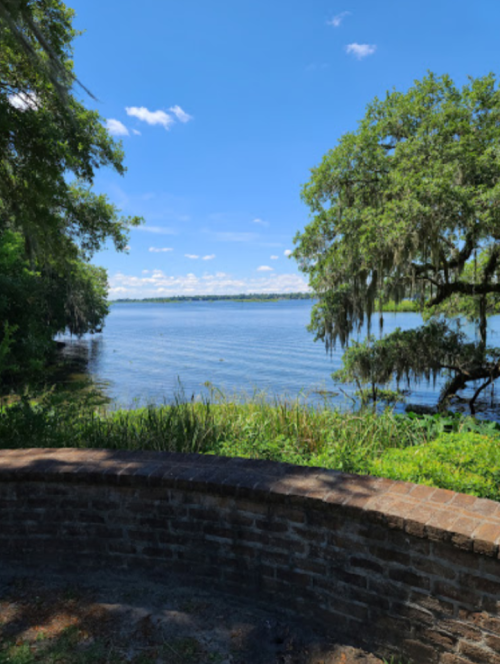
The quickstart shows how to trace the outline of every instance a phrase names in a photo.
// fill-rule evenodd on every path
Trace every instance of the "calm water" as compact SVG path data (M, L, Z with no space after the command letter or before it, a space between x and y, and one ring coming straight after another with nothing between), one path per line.
M170 401L181 385L187 398L206 392L206 381L230 393L265 391L271 395L287 395L293 397L303 394L314 400L319 399L318 391L325 390L333 393L327 398L338 407L352 405L329 376L340 367L341 348L327 356L322 343L314 343L312 334L306 331L312 305L310 301L281 301L274 303L192 302L161 304L116 304L112 306L103 333L78 340L62 338L69 343L64 350L65 355L88 358L88 370L94 381L101 386L117 406L128 407ZM421 323L420 315L412 313L384 315L384 332L388 333L398 327L408 329ZM425 405L435 405L440 383L435 387L423 383L413 388L408 401ZM500 317L493 317L490 323L492 329L491 344L498 344ZM489 392L484 403L485 415L497 417L497 407L491 412ZM344 392L352 395L355 387L341 385ZM467 330L472 336L475 330L471 327Z

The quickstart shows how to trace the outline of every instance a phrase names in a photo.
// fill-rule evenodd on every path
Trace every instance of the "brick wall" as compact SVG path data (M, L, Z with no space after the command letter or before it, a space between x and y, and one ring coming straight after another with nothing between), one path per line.
M325 626L331 634L359 645L365 645L384 655L397 652L418 664L500 664L500 503L413 484L269 462L180 454L48 449L50 450L0 450L0 561L28 566L49 565L80 572L103 565L118 570L140 570L157 579L179 574L196 583L275 604Z

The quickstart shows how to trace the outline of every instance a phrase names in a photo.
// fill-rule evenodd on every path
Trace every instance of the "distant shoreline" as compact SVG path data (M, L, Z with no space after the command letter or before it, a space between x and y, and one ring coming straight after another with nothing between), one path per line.
M129 299L125 298L109 301L110 306L117 303L152 303L161 304L185 302L209 302L224 301L242 303L271 303L280 301L295 300L310 300L317 299L314 293L297 292L297 293L246 294L228 295L204 295L182 296L175 296L164 298L159 298ZM391 301L385 302L381 310L385 313L407 313L419 311L418 304L410 300L403 300L398 303ZM378 302L375 303L374 312L378 311Z
M278 293L262 294L256 294L218 295L173 296L165 298L119 299L110 301L110 304L119 303L162 303L185 302L208 301L256 302L276 302L282 300L307 300L315 298L312 293L305 293L299 292L297 293L288 293L282 294Z

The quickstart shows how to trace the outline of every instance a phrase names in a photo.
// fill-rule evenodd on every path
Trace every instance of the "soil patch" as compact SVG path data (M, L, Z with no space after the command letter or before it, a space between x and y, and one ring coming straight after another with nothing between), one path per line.
M85 580L58 576L22 576L1 574L0 579L0 664L62 663L67 664L164 664L383 664L382 660L372 654L331 641L285 614L264 610L242 599L172 584L160 584L135 577L116 577L101 573L86 576Z

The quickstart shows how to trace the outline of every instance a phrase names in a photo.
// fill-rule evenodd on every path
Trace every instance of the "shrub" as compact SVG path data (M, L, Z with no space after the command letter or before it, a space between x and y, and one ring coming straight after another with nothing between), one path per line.
M432 442L404 449L387 449L379 458L371 461L370 472L375 475L448 489L500 501L500 437L496 435L483 435L472 432L466 433L442 433Z

